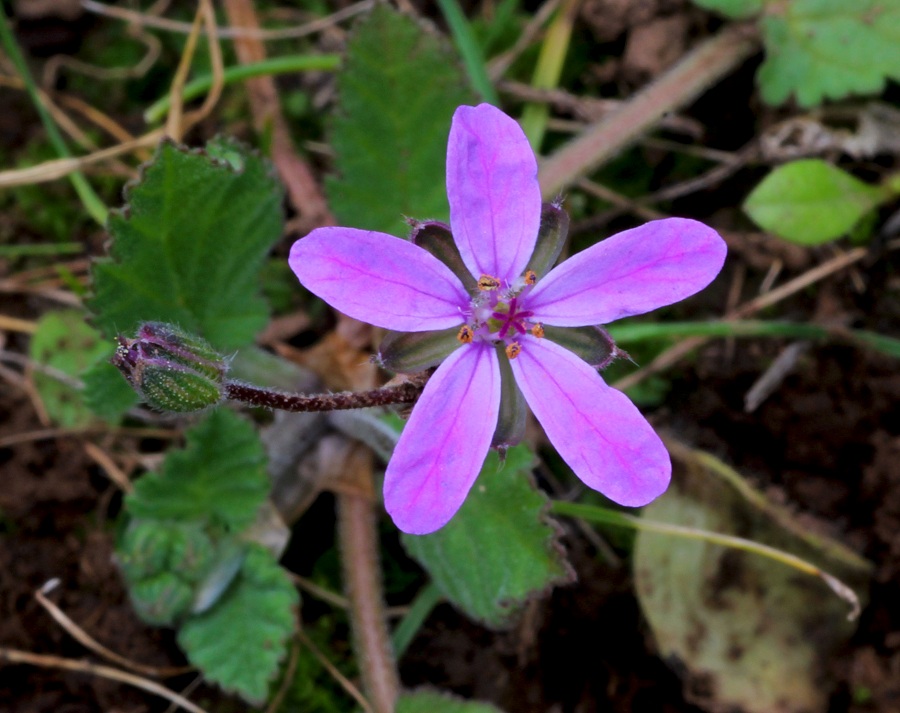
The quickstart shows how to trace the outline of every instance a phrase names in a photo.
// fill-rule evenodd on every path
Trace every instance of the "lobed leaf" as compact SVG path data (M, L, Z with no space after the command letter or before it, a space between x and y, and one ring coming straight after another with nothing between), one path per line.
M491 704L457 698L447 693L430 690L419 690L402 694L397 702L396 713L503 713Z
M446 527L432 534L423 536L402 535L402 541L408 553L424 567L445 597L471 617L493 628L503 628L526 602L555 585L571 581L571 572L557 542L557 532L544 515L548 501L529 480L534 456L526 446L516 446L507 452L506 461L502 466L496 452L491 452L463 506Z
M864 215L877 206L886 197L882 189L869 185L827 162L819 159L804 159L785 164L772 171L749 195L743 207L753 220L763 228L790 241L806 245L814 245L837 239L852 229Z
M265 454L257 433L252 425L231 411L221 408L210 413L208 417L186 432L187 446L183 449L169 451L159 472L148 474L136 481L134 492L125 499L129 514L136 518L162 520L196 520L213 522L233 533L240 532L251 525L267 496L270 484L265 469Z
M238 576L215 606L202 614L190 617L178 632L178 641L192 663L202 670L205 677L227 690L236 692L252 703L260 704L266 700L269 685L277 673L279 665L286 652L287 643L295 628L295 610L299 601L298 595L286 572L280 567L271 553L260 545L250 545Z
M767 1L761 27L766 48L766 58L759 71L758 78L763 99L770 104L781 104L793 94L800 105L806 107L817 105L827 99L839 99L852 94L871 94L883 91L887 79L900 79L900 0L792 0L788 2Z
M326 182L326 191L339 224L404 236L408 229L403 220L404 216L447 220L449 213L445 188L445 157L451 117L457 106L475 101L453 51L442 37L385 5L378 5L363 22L359 23L349 43L345 65L339 79L340 99L332 134L337 175Z
M101 357L109 352L109 345L98 332L86 323L84 313L76 309L54 312L49 312L40 319L30 344L30 357L38 364L43 365L73 379L78 379L84 371ZM33 376L34 383L50 418L55 422L65 427L75 428L88 425L95 417L85 404L81 391L48 373L36 370Z
M219 139L210 142L205 152L191 151L167 141L160 145L152 161L144 167L139 181L127 188L125 209L110 215L108 228L113 238L111 258L97 263L93 267L94 295L90 303L98 324L108 336L133 331L141 321L159 320L202 335L219 349L228 350L248 344L267 321L267 307L260 294L259 275L265 255L282 234L281 190L266 161L250 153L234 141Z

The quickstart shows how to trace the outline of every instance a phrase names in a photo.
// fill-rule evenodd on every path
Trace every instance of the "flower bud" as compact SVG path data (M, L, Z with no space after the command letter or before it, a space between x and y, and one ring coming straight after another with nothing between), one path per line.
M148 405L160 411L175 412L197 411L219 403L223 397L227 361L204 340L167 324L149 322L141 326L135 339L118 338L119 344L111 361Z

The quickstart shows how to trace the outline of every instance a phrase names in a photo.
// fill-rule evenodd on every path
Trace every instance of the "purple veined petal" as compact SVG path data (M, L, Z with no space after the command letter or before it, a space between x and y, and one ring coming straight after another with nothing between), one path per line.
M487 345L467 345L459 348L445 360L428 382L403 431L387 468L384 485L385 506L398 528L407 533L421 535L438 530L449 521L463 503L484 462L497 424L501 386L498 361L495 350Z
M642 226L619 233L575 255L558 266L536 285L528 298L528 309L534 311L534 319L553 326L570 327L606 324L624 317L641 314L686 298L706 287L721 270L727 251L724 241L712 228L694 220L671 218L649 222Z
M537 175L537 162L528 141L517 122L489 104L481 104L476 107L460 106L454 115L448 143L446 176L452 231L464 262L476 278L486 274L511 282L523 273L532 254L540 224L541 198Z
M354 318L377 326L400 331L418 331L437 330L460 325L464 321L460 310L468 306L470 298L460 282L446 266L426 251L404 240L379 232L337 227L318 228L294 243L290 251L289 264L303 286L338 310Z
M634 507L645 505L665 491L672 475L670 457L660 438L627 396L606 384L597 372L569 351L547 339L535 340L529 339L516 359L510 360L514 375L531 409L561 456L584 483L619 504Z

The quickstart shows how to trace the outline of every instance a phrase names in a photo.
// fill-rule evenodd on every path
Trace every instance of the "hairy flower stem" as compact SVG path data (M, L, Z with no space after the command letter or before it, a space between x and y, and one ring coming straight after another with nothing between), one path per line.
M686 105L758 50L759 44L751 25L732 25L694 48L671 69L627 101L617 110L586 129L583 133L541 162L539 178L543 196L548 200L554 198L567 186L607 161L634 141L666 114Z
M354 409L414 402L421 393L429 375L424 372L413 376L405 382L366 391L330 393L308 395L287 393L234 381L227 381L224 385L224 394L227 399L235 400L251 405L291 412L310 412Z
M346 460L346 476L352 485L362 492L338 492L338 534L345 587L350 604L349 611L355 652L366 694L374 713L393 713L400 690L399 677L386 623L379 556L379 545L371 477L371 452L357 445Z

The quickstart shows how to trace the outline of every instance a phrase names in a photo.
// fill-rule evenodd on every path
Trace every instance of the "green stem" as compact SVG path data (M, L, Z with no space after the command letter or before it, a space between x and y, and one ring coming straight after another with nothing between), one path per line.
M499 98L494 87L489 78L484 57L465 16L456 0L438 0L438 4L449 27L456 46L462 58L465 69L473 86L483 100L496 106L499 106Z
M335 71L339 69L341 61L340 55L294 55L263 60L258 62L228 67L224 70L223 81L225 85L260 76L292 73L306 71ZM182 92L183 101L189 101L205 94L211 88L213 81L212 75L203 75L187 83ZM144 118L147 123L155 123L163 120L171 105L171 97L166 95L155 102L144 111Z
M566 0L559 9L545 36L531 83L535 89L551 89L558 85L569 46L574 22L581 0ZM524 107L520 123L535 153L539 153L543 140L549 116L548 104L531 102Z
M703 541L708 543L748 552L777 561L812 576L822 579L836 595L850 604L851 610L848 619L855 619L860 613L860 604L858 598L851 588L833 576L811 563L785 551L744 538L690 527L655 521L596 506L562 501L551 501L551 511L557 514L577 518L595 523Z
M68 159L73 156L40 96L30 72L9 25L8 19L4 10L0 8L0 42L6 51L22 80L29 96L38 113L51 144L59 157ZM74 188L86 210L98 224L105 227L108 209L87 181L81 172L74 172L68 175Z
M687 104L757 51L759 43L746 25L728 27L717 35L703 42L686 55L671 69L623 104L620 108L589 127L580 135L542 162L539 176L544 200L551 200L570 184L598 167L633 142L642 134L656 124L663 115Z

